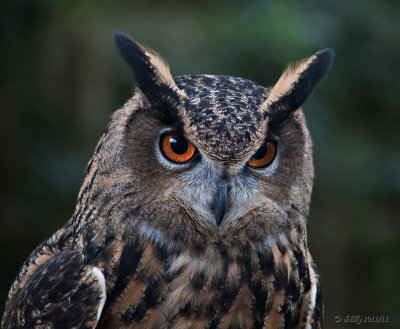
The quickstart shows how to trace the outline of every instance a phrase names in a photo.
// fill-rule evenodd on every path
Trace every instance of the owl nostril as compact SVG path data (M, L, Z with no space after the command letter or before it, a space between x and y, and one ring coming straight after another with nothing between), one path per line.
M213 210L216 222L216 225L219 226L227 210L229 202L229 198L228 185L226 181L227 180L221 180L218 190L215 196L215 198Z

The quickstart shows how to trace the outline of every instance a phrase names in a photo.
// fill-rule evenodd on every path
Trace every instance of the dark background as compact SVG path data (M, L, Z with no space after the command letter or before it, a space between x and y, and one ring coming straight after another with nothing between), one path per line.
M0 315L3 309L6 295L21 264L38 243L68 220L72 213L85 166L112 112L131 96L133 89L132 78L115 51L111 37L112 30L121 30L161 53L169 62L173 75L192 73L226 74L244 77L266 86L274 83L287 63L310 55L321 48L332 47L336 50L336 61L331 73L304 106L314 143L316 177L310 216L308 224L310 249L319 267L325 301L325 328L355 328L357 324L335 323L334 315L389 316L389 324L362 325L369 328L399 326L400 286L399 244L400 194L400 107L400 1L347 0L331 1L239 1L201 2L197 5L182 1L144 1L140 4L126 1L42 1L20 0L0 2L1 53L0 124L1 168L0 229Z

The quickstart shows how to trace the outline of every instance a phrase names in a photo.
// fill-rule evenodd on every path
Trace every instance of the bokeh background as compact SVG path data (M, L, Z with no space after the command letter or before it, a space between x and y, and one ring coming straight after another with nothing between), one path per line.
M389 316L389 323L364 327L400 327L400 259L399 255L400 217L400 1L351 0L319 1L203 1L196 4L188 1L89 1L67 0L47 1L17 0L0 2L1 49L0 128L1 161L0 236L0 315L3 310L7 292L21 264L37 244L64 223L72 214L85 166L112 112L131 96L133 89L131 76L114 49L111 34L113 30L121 30L157 50L169 61L173 75L192 73L226 74L244 77L266 86L274 83L287 63L310 55L321 48L334 47L337 57L332 72L304 106L314 143L316 175L311 212L308 224L310 248L320 270L325 302L325 328L355 328L355 324L335 323L334 316L358 315L365 316L380 315Z

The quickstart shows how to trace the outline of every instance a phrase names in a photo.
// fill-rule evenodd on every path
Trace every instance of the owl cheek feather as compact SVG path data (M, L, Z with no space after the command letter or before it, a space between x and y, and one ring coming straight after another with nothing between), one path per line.
M282 121L303 104L312 92L323 79L332 67L334 56L334 51L329 48L320 51L308 58L296 64L290 66L286 69L272 89L270 94L263 105L264 110L268 112L270 118L269 122L278 123Z

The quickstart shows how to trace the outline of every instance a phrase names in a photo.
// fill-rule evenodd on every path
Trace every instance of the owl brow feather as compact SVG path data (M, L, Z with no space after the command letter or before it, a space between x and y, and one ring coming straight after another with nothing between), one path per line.
M178 107L182 106L182 104L172 104L168 102L164 102L166 103L154 104L151 109L160 121L165 125L169 126L174 129L178 133L183 134L184 129L184 125L181 117L179 114Z

